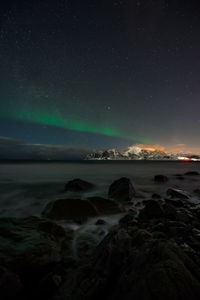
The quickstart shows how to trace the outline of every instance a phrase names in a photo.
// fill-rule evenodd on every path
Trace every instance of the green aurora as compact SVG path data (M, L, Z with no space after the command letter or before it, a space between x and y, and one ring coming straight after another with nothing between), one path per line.
M10 110L1 110L0 115L1 118L6 118L18 121L29 122L43 125L54 126L61 128L82 132L86 132L108 136L116 137L125 139L132 140L142 143L149 143L149 140L146 138L142 138L135 135L128 135L123 133L118 130L105 126L98 126L87 121L78 120L78 118L73 118L67 117L65 118L58 113L34 108L28 110L22 107L16 108L16 107Z

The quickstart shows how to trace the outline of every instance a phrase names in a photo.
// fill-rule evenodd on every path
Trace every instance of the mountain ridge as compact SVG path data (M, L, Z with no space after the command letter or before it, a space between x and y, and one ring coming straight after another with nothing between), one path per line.
M128 150L120 151L114 148L113 149L103 150L98 150L94 152L87 155L85 159L88 160L175 160L196 161L200 161L200 155L197 155L183 152L179 153L174 153L172 152L168 153L163 151L157 150L149 150L143 149L137 146L133 146L128 148Z

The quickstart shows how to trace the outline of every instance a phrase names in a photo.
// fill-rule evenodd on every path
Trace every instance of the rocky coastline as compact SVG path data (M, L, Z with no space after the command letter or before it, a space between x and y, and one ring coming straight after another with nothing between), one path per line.
M148 199L140 199L137 190L129 179L122 177L113 182L108 188L108 197L104 198L95 196L84 199L58 199L48 204L42 212L40 217L32 216L25 218L0 218L0 281L1 299L9 300L28 299L68 300L133 299L139 300L170 299L200 299L200 189L195 189L196 200L194 201L188 192L175 187L167 188L165 198L155 193ZM86 232L82 232L77 239L74 229L62 226L62 220L83 224L95 216L96 220L93 226L96 237ZM92 191L94 187L92 183L79 179L73 179L66 184L65 189L74 192ZM120 214L118 223L106 230L106 221L104 216ZM158 174L152 179L165 190L165 183L169 181L167 176ZM194 176L200 180L199 172L192 171L185 174L178 174L174 175L184 178ZM76 252L72 251L76 242Z

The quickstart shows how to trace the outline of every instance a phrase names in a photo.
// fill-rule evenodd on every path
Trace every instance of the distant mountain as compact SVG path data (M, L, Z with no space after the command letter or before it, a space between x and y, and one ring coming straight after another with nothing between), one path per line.
M186 153L167 153L163 151L155 150L145 150L137 146L132 146L134 147L131 147L127 150L123 151L119 151L115 149L110 149L105 151L99 150L95 152L88 155L87 154L86 160L189 160L196 161L200 160L200 155L193 155Z

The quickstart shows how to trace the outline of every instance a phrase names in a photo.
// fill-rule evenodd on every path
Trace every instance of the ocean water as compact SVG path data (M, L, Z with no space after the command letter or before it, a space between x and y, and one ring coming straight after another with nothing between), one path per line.
M200 176L185 176L185 180L179 180L173 175L178 174L183 174L188 171L198 171L200 174L200 163L196 162L138 161L77 161L69 162L8 162L0 163L0 217L11 216L20 217L24 217L32 215L40 215L47 203L55 199L74 197L84 199L90 196L96 195L106 197L108 192L109 185L115 180L124 176L130 178L138 194L142 198L146 198L150 197L152 193L156 192L164 196L168 187L178 187L191 193L192 197L196 197L193 191L200 187ZM64 191L64 187L67 181L76 178L80 178L95 183L97 188L88 193L70 193ZM169 181L164 184L156 184L153 179L155 174L161 174L169 176Z
M45 206L52 200L70 198L75 197L83 200L90 196L100 196L107 197L109 185L115 180L121 177L126 177L130 178L135 188L137 195L137 201L141 201L145 199L150 199L152 194L156 192L165 198L167 187L178 187L190 193L193 201L200 202L200 200L194 192L195 189L200 188L200 176L185 176L185 180L178 180L174 174L183 174L188 171L198 171L200 174L200 163L194 162L177 162L145 161L80 161L78 162L14 162L0 163L0 217L25 217L33 215L40 216ZM114 226L118 223L119 220L126 212L120 214L108 216L101 216L100 218L105 220L106 224L102 226L94 225L99 217L93 218L82 224L78 224L67 221L59 221L58 223L66 229L74 230L74 237L71 244L71 254L76 258L80 258L81 249L84 249L86 244L91 248L97 246L110 230ZM91 182L95 184L96 188L88 193L73 193L64 191L65 183L75 178L80 178ZM157 173L169 176L169 182L162 184L154 183L154 177Z

